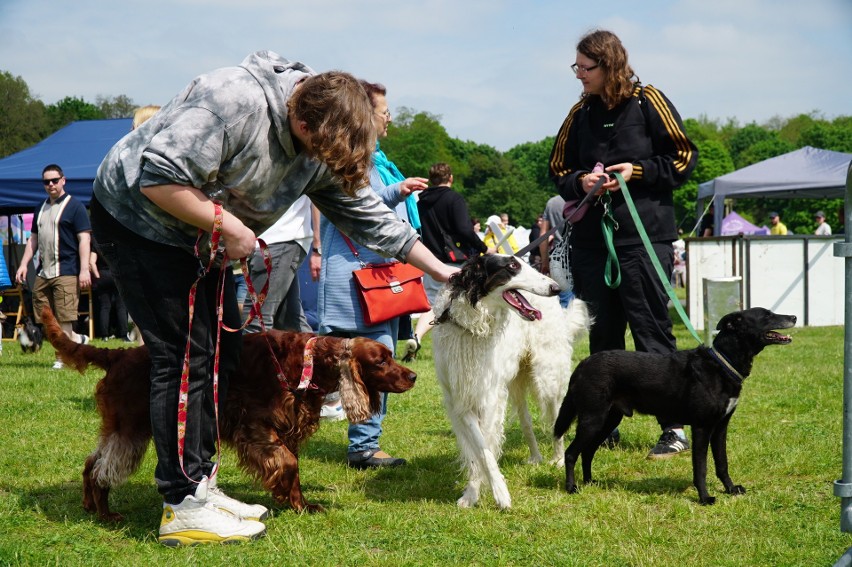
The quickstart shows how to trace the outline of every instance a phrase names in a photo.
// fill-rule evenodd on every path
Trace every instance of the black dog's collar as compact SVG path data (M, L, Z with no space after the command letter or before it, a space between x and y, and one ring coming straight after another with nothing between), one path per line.
M745 378L722 354L710 347L708 351L723 367L731 378L740 386L745 379Z

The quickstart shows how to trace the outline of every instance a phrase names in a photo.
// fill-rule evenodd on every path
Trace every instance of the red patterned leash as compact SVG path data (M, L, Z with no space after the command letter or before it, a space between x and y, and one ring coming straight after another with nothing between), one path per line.
M186 472L184 466L184 456L186 429L189 385L191 333L198 284L210 271L214 265L221 237L223 217L221 203L214 202L214 219L210 245L210 256L206 267L201 261L199 248L206 231L200 230L194 249L195 255L199 260L200 265L197 278L190 290L188 300L188 330L179 393L177 420L177 439L179 463L182 471L186 478L195 483L200 483L189 476ZM221 455L220 440L218 420L218 381L219 347L219 331L217 327L217 337L215 353L213 385L214 413L216 421L217 435L217 455ZM220 284L224 277L224 267L221 273ZM214 470L218 469L218 461Z
M246 260L241 258L241 266L245 279L249 296L252 302L252 307L249 317L240 329L244 328L253 317L258 318L268 348L274 365L276 369L277 377L282 388L291 391L305 390L309 388L316 389L316 385L311 382L313 363L312 352L316 337L308 340L305 347L305 361L299 385L294 390L290 385L273 349L261 310L262 306L265 301L271 277L272 267L270 255L267 244L259 238L259 246L262 253L267 274L267 280L261 292L257 295ZM233 331L225 325L226 330ZM220 312L222 301L220 298ZM306 378L306 370L308 373Z

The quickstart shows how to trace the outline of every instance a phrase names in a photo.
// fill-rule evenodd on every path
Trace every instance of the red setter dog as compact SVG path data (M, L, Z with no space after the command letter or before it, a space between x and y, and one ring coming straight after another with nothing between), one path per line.
M220 438L236 450L240 466L259 480L277 502L298 511L319 512L323 506L308 503L302 492L299 478L298 453L300 445L318 429L320 411L325 393L340 390L343 408L351 421L362 421L380 410L381 392L403 393L413 387L417 374L394 361L391 350L374 340L358 338L319 337L314 346L313 382L318 388L292 393L301 377L305 344L312 334L272 330L268 334L269 342L261 333L244 335L241 365L230 378L226 402L220 410ZM147 348L109 349L78 344L65 337L49 308L45 308L42 316L47 338L67 365L83 373L91 363L107 372L96 386L95 397L102 420L98 448L86 459L83 475L83 507L104 520L120 521L123 516L109 510L108 496L110 489L123 483L140 465L151 437L149 410L149 380L150 364ZM279 383L269 344L290 383L287 389Z

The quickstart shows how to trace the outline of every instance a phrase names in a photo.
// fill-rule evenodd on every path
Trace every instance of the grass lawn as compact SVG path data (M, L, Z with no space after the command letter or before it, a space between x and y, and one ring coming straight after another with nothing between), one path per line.
M101 524L81 508L81 472L84 459L96 445L99 421L91 394L101 372L50 371L54 350L48 345L37 355L23 355L15 343L5 342L0 371L0 565L184 565L666 565L675 566L832 565L852 544L852 538L839 530L839 499L832 494L832 482L841 476L843 328L793 329L793 345L769 347L757 359L728 432L731 477L748 490L743 497L726 496L711 470L707 483L718 504L699 507L687 454L659 462L644 458L660 433L653 417L639 416L622 423L622 446L597 453L594 470L598 483L570 496L563 491L564 471L549 465L526 465L527 451L516 421L510 420L501 466L513 497L513 509L500 513L486 489L479 507L467 511L455 507L462 488L455 444L435 380L428 337L414 368L419 374L418 385L409 393L392 396L382 442L383 450L410 460L406 467L382 471L356 471L345 467L346 423L325 423L304 448L300 462L305 497L328 508L324 515L300 515L281 509L267 522L268 536L252 544L169 549L155 543L161 505L153 480L155 454L150 450L139 472L112 493L111 506L127 518L120 526ZM234 453L225 449L220 484L235 497L272 506L271 497L236 467ZM675 328L682 348L695 346L681 325ZM543 449L549 449L548 431L538 428ZM575 353L581 358L588 352L585 340Z

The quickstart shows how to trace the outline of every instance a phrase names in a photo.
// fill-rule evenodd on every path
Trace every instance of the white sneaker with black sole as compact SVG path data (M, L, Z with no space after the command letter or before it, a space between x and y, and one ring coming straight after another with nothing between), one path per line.
M244 519L211 501L208 481L206 476L196 489L195 494L186 496L179 505L164 503L158 540L162 544L168 546L177 546L213 543L238 543L252 540L264 536L266 532L265 525L259 521Z

